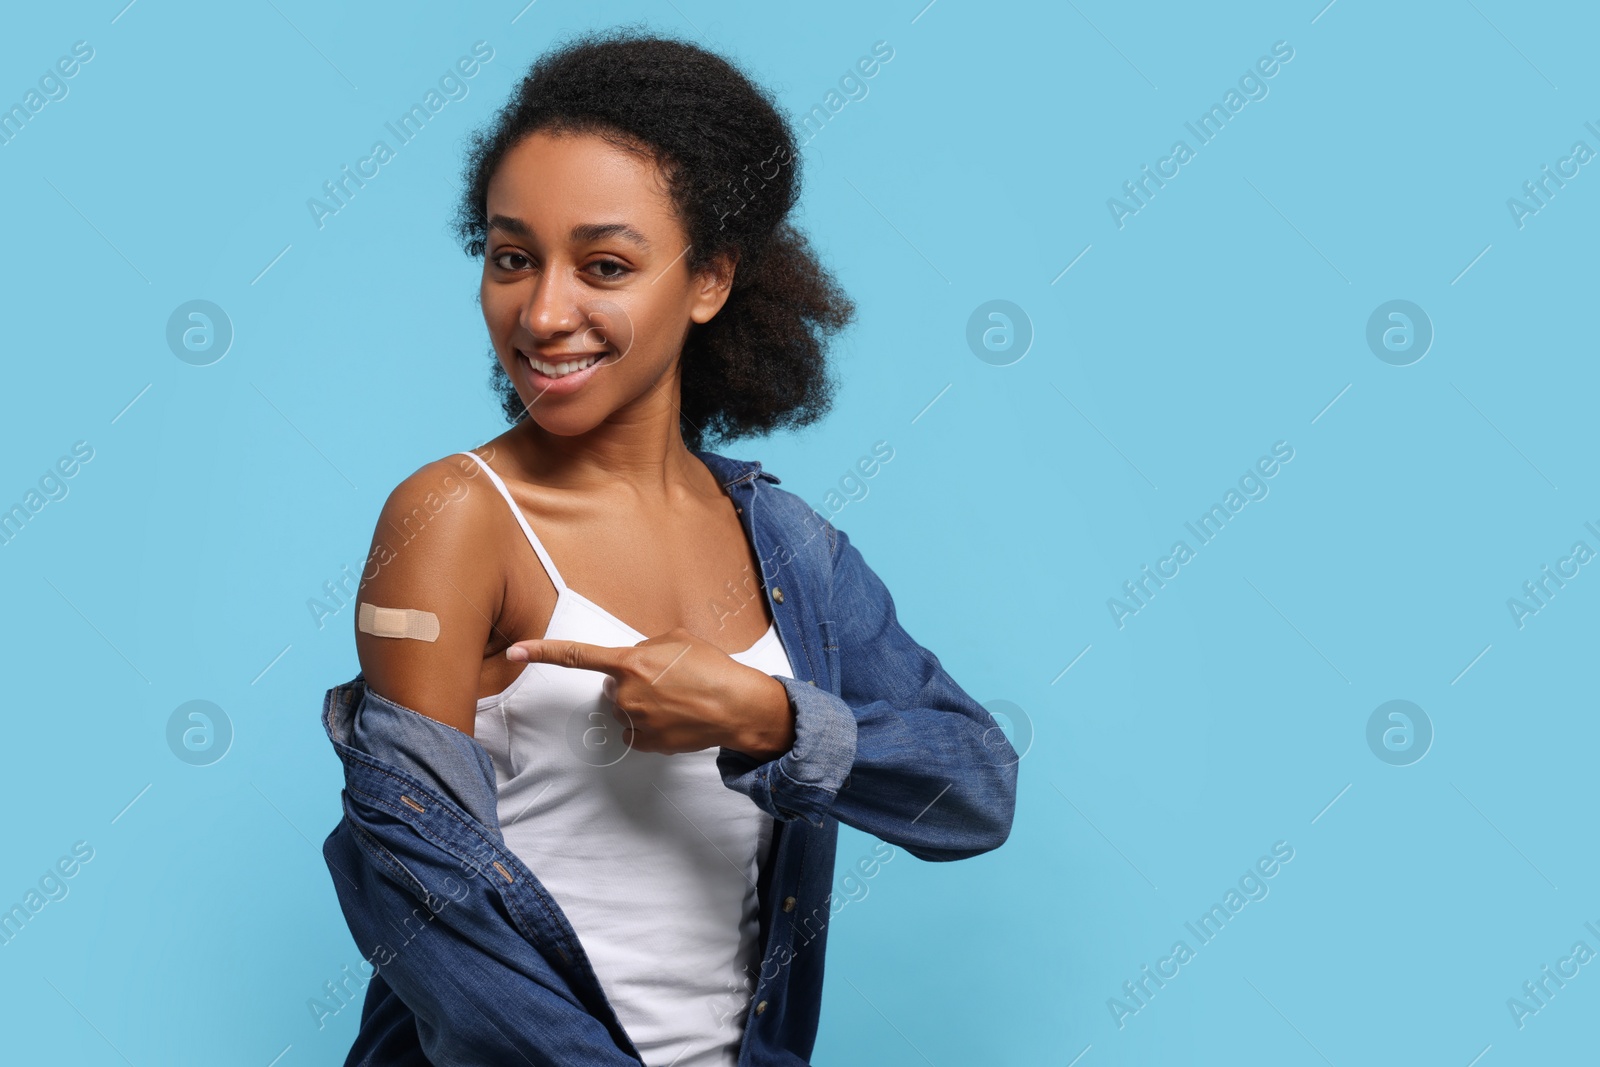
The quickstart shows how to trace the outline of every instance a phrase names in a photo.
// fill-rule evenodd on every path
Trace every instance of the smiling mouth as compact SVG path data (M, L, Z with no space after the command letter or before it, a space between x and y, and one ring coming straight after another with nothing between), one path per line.
M606 352L598 352L572 355L557 361L543 359L518 349L518 355L542 376L552 379L558 379L585 369L604 359Z

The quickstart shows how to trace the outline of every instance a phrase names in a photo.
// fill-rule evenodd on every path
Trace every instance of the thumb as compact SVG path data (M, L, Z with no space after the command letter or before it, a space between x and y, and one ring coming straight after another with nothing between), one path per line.
M506 651L507 659L516 662L543 663L578 669L610 672L621 669L623 656L629 649L604 646L575 641L536 639L513 643Z

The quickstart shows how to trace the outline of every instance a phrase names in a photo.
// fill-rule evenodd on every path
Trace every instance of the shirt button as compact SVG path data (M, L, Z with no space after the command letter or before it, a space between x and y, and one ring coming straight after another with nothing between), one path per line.
M809 680L808 678L808 684L814 686L815 684L814 680Z
M755 1013L758 1015L762 1014L766 1009L768 1002L764 1000L756 1004Z
M772 596L775 601L780 604L784 602L784 596L780 587L773 587L772 592Z
M790 896L785 898L783 905L783 911L787 913L793 911L797 902L795 897Z

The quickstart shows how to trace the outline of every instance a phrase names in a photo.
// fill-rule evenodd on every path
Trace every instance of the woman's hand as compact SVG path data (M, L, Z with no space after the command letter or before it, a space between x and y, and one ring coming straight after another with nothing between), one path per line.
M613 716L624 726L623 741L636 750L662 753L684 753L719 746L765 761L789 751L795 739L793 714L784 685L774 677L736 661L715 646L680 627L632 646L611 647L566 640L531 640L514 643L506 651L507 659L605 672L604 693L614 706Z

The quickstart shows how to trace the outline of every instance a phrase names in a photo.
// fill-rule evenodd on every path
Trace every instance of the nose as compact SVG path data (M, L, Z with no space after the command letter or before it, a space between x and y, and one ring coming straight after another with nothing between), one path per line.
M520 325L538 340L548 340L570 333L587 325L586 319L578 305L577 283L564 271L557 269L547 269L537 274L520 317Z

